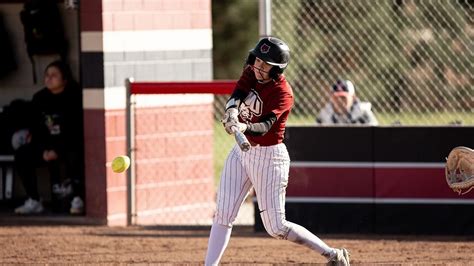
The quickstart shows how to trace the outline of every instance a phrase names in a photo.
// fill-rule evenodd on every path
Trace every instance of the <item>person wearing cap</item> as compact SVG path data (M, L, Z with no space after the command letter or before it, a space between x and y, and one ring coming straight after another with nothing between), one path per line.
M331 93L330 100L319 113L316 119L316 123L324 125L347 124L354 124L376 126L378 122L371 109L371 103L361 101L356 97L354 84L349 80L337 80L335 84L331 87Z

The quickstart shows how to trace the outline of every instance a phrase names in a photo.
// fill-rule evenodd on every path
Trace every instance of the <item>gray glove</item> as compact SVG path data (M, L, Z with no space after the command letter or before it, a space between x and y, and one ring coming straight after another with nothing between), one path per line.
M221 120L222 123L225 124L231 122L238 122L238 109L236 108L230 108L228 109L227 109L224 115L224 116Z
M243 134L247 129L247 124L243 123L241 123L237 121L238 122L229 122L224 124L224 127L227 133L231 135L235 133L232 131L232 127L236 127L238 131L242 132Z

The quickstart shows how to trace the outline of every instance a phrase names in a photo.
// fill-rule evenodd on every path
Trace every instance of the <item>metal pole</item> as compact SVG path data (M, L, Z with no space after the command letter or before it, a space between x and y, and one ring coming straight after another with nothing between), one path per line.
M134 96L131 91L131 84L135 80L132 78L128 78L125 80L126 92L126 131L127 153L131 161L130 167L127 173L127 226L133 225L135 222L136 211L135 198L135 158L134 127L134 104L135 106Z
M261 37L270 36L271 34L271 5L271 0L259 0L259 33Z

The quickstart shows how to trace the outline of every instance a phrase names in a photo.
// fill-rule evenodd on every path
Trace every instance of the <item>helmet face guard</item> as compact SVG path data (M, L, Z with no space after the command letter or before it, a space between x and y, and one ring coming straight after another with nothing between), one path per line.
M270 71L270 77L275 80L279 75L283 73L289 62L290 57L289 50L288 46L284 42L279 39L272 37L266 37L261 39L253 49L249 51L249 55L246 64L253 65L257 56L259 58L268 64L273 66Z

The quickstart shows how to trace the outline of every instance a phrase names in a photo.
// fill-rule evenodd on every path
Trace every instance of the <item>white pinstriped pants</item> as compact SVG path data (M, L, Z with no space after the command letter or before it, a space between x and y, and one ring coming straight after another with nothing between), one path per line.
M221 177L217 200L217 209L214 218L215 223L231 227L244 200L253 186L255 190L261 217L266 231L272 236L278 238L286 238L290 229L290 225L285 218L285 201L286 189L288 182L290 159L285 145L283 143L271 146L259 146L253 147L247 152L242 152L236 144L227 157Z

